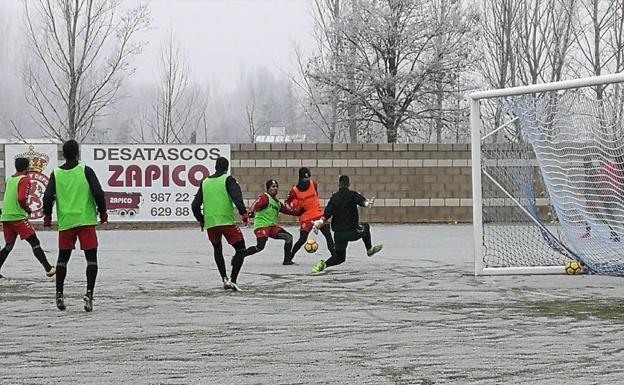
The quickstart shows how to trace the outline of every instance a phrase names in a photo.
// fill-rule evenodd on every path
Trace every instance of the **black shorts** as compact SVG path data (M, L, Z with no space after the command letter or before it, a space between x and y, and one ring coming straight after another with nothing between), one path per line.
M337 251L343 251L347 249L348 242L355 241L361 239L365 234L363 226L358 226L357 228L343 231L338 231L334 233L335 249Z

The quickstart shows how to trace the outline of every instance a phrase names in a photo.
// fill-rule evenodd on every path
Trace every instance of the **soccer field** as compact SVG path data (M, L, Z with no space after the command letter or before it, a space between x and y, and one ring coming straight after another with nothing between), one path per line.
M293 266L281 266L283 242L270 240L265 251L247 258L238 282L244 292L223 291L206 235L195 229L147 231L100 231L99 274L95 292L96 304L92 314L82 310L86 263L81 253L73 253L65 288L67 311L59 312L54 305L54 280L46 278L25 242L19 242L3 268L0 283L0 384L478 384L620 384L624 376L624 280L602 276L519 276L473 277L471 225L400 225L372 227L373 243L384 242L384 251L369 259L361 242L350 244L346 263L315 276L308 273L326 249L322 236L317 256L300 251ZM38 233L51 261L56 259L56 232ZM244 230L248 245L256 241L250 229ZM223 249L228 261L234 251L226 245Z

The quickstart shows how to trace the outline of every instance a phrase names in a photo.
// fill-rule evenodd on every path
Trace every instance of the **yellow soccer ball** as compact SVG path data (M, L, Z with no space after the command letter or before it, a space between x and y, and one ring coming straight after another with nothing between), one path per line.
M567 275L576 275L581 274L583 269L582 268L581 264L577 261L576 260L572 260L572 261L567 262L565 266L565 271Z
M314 239L310 239L305 243L304 248L308 253L313 253L317 251L319 247L319 244Z

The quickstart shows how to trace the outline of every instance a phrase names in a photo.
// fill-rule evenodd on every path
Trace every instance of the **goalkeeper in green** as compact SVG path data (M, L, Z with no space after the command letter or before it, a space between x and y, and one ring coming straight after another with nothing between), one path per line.
M313 271L315 273L323 271L326 267L337 265L344 263L346 259L346 250L349 242L362 239L364 243L369 257L381 251L383 247L381 244L373 246L371 238L370 225L366 223L359 223L358 206L363 207L371 207L374 202L374 198L369 201L365 197L358 193L349 189L350 183L348 176L344 175L339 177L339 190L333 194L324 211L324 217L318 220L314 221L314 230L317 231L325 222L331 218L331 227L334 232L335 250L335 255L328 259L327 261L321 260L314 266Z

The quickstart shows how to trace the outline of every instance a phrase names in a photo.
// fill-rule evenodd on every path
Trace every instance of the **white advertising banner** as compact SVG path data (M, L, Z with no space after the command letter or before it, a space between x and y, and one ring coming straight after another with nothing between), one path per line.
M138 222L142 221L171 222L195 221L191 208L191 203L203 179L214 173L216 159L221 156L230 159L230 145L139 145L81 145L81 162L93 169L98 177L105 193L110 222Z
M31 211L30 220L39 219L43 217L43 196L49 180L49 176L58 164L58 148L56 144L7 144L5 147L5 178L8 180L15 172L15 159L19 157L30 159L30 166L28 174L30 178L30 192L28 201Z

